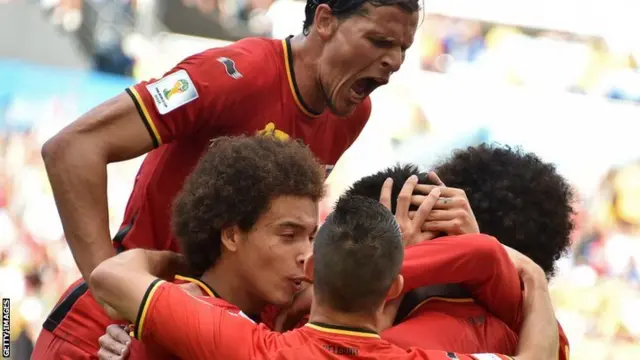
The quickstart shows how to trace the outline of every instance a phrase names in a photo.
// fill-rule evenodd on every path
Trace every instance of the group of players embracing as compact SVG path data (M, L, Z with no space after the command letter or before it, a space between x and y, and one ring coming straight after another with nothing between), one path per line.
M120 326L112 325L101 339L100 358L202 359L568 359L568 342L555 319L546 281L553 275L554 263L566 248L571 227L570 188L553 166L528 153L499 146L482 145L458 151L426 175L412 165L394 166L357 181L339 198L332 213L318 229L318 203L323 195L324 171L306 145L296 141L282 141L270 136L224 137L215 139L183 186L174 203L172 227L184 255L168 251L129 250L103 262L93 271L90 280L95 298L111 313L131 322L134 340Z
M318 204L323 197L326 170L332 168L361 132L371 114L370 94L399 70L414 39L420 11L419 0L307 0L302 34L282 40L249 38L188 57L161 78L140 83L86 113L43 145L42 153L67 240L82 276L66 290L47 318L35 346L33 360L160 359L501 359L568 360L568 341L555 318L547 286L556 262L568 247L572 227L571 188L552 166L532 154L500 146L482 145L457 151L425 174L413 165L398 165L359 180L338 199L332 212L319 227ZM144 155L118 234L110 238L107 199L107 164Z

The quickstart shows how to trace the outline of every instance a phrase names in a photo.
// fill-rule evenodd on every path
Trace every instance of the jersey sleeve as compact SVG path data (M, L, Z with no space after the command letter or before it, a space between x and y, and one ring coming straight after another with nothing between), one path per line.
M408 351L408 355L406 359L415 360L514 360L514 358L510 356L501 354L493 353L464 354L435 350L426 350L418 348L411 348L406 351Z
M135 103L136 107L156 146L196 134L206 133L227 128L234 121L233 110L240 103L248 104L256 90L273 81L276 76L275 66L271 66L267 43L258 39L238 42L225 47L211 49L187 58L174 67L161 78L139 83L126 90Z
M422 286L441 284L461 283L472 292L473 297L481 303L491 312L515 331L521 321L522 303L522 295L520 278L504 247L493 237L481 234L466 234L468 235L451 236L439 238L406 248L402 271L405 282L404 293Z
M234 313L224 308L209 304L181 290L178 285L168 283L161 280L155 280L149 287L142 302L136 323L135 337L140 340L151 345L160 345L173 354L181 358L234 360L252 358L257 352L263 352L267 342L273 333L240 314Z

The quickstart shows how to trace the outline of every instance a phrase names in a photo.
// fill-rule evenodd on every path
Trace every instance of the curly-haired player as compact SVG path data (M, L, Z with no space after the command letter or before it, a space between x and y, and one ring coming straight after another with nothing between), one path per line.
M41 151L68 243L83 278L72 284L48 317L36 345L46 356L37 360L57 360L63 357L89 359L98 351L97 339L105 330L93 325L100 322L104 327L113 322L95 301L85 280L99 263L121 251L136 248L177 251L178 245L169 228L171 202L212 138L224 136L271 134L283 139L292 138L304 140L328 172L357 138L368 120L371 110L370 93L389 81L391 75L400 69L418 26L420 4L419 0L307 0L303 33L280 40L250 37L224 47L212 48L186 58L160 78L141 82L84 114L45 143ZM146 153L126 208L120 230L112 240L109 233L107 198L107 164L134 158ZM46 352L51 335L68 342L67 351L58 353Z
M515 249L528 256L542 268L549 279L555 274L555 262L565 254L570 244L570 234L573 230L572 207L573 192L568 182L558 174L554 165L543 161L536 154L504 146L482 144L478 146L455 152L450 158L435 166L435 171L447 186L463 190L473 208L476 219L481 230L496 237L504 244Z
M558 174L553 165L544 162L534 154L507 147L485 144L458 151L435 167L435 171L448 187L442 189L442 207L453 213L464 210L454 208L470 204L480 230L497 238L504 244L510 246L528 256L542 267L549 279L554 274L554 262L562 256L569 244L569 235L572 229L572 192L566 180ZM466 352L491 351L506 353L513 353L517 344L517 333L521 319L516 316L512 324L505 324L482 307L468 299L468 293L456 286L438 286L420 289L407 295L400 307L396 321L401 323L382 334L395 343L404 347L417 346ZM399 192L401 184L411 175L418 175L421 183L430 183L426 175L421 173L415 165L393 167L362 179L354 184L348 192L354 195L377 197L384 180L390 177L394 180L393 200ZM460 228L460 221L452 219L441 210L433 210L425 228L430 229L446 229L451 234L465 233L468 229ZM568 344L565 337L562 346L561 357L568 357ZM429 191L434 185L423 185L422 190Z
M172 226L189 268L195 277L176 277L179 283L206 302L225 308L235 313L249 314L250 318L258 318L267 303L282 306L291 302L304 277L302 269L303 260L311 250L311 240L316 230L318 221L318 203L324 193L324 170L307 146L299 142L278 140L270 136L232 138L224 137L215 139L179 192L174 204ZM134 341L129 349L131 359L162 359L168 357L163 348L153 347ZM123 348L114 351L120 355ZM140 324L135 333L142 331ZM33 358L39 359L37 352Z

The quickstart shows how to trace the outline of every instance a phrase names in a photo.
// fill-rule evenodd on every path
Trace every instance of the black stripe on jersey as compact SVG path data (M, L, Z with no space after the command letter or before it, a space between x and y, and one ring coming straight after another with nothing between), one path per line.
M83 294L87 292L88 288L87 283L83 281L79 284L68 294L66 298L61 301L51 312L43 324L43 328L48 331L53 332L59 324L60 324L76 302Z
M287 59L291 81L292 87L293 85L294 94L302 107L309 113L315 116L322 114L322 112L313 111L304 101L300 91L297 84L295 76L293 56L291 45L291 41L290 41L293 36L290 36L285 39L286 45Z
M435 285L418 288L411 291L405 295L398 310L394 323L396 325L401 322L418 307L424 302L430 298L439 297L453 299L462 299L471 298L469 291L458 284L446 284L442 285Z
M153 129L149 123L150 119L147 119L146 115L138 101L135 95L128 87L125 91L130 96L133 101L142 121L144 124L152 139L153 147L156 148L159 146L159 142L154 133Z
M147 308L151 299L150 298L156 287L158 287L162 279L155 279L149 286L146 291L144 295L140 304L138 312L134 326L135 328L134 333L136 339L141 340L142 332L143 331L142 327Z

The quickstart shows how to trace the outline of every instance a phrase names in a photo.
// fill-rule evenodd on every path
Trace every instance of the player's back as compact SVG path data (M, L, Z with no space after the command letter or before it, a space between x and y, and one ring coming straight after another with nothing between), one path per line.
M474 302L454 302L458 299L431 299L417 307L411 314L399 324L389 329L383 333L383 338L403 348L418 347L429 349L444 350L465 353L474 353L489 352L507 354L515 354L518 338L516 333L503 322L497 318L480 305Z
M283 360L306 359L320 359L327 360L348 358L354 360L385 359L407 354L405 351L380 338L375 332L363 329L341 327L318 323L309 323L303 327L283 334L277 341L281 343L256 357L262 359L279 359Z

